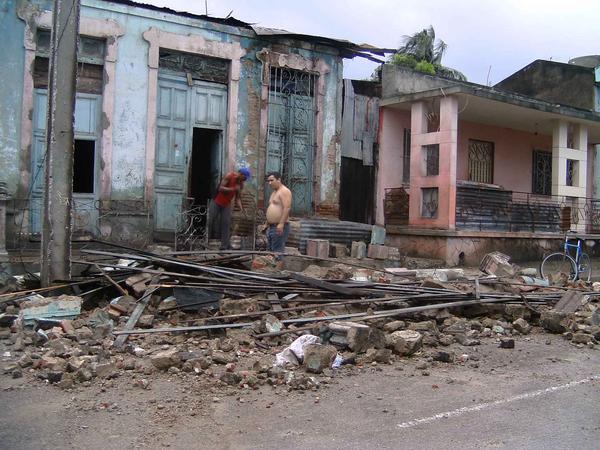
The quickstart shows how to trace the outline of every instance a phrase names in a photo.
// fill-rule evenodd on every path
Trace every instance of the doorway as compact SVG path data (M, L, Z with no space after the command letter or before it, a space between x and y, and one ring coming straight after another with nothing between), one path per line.
M218 130L201 128L193 128L191 163L189 168L188 197L193 206L197 207L207 205L208 201L216 195L217 188L221 177L221 158L220 152L222 135L222 131Z

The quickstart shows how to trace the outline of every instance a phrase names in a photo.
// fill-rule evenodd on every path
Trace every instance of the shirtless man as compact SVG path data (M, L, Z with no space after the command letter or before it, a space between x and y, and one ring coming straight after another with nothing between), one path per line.
M285 246L289 233L290 228L289 221L289 215L292 203L292 192L281 182L281 174L277 172L270 172L267 177L268 182L273 191L270 197L266 214L267 218L267 245L269 251L281 253L285 251ZM277 266L280 270L284 265L280 255L277 256Z

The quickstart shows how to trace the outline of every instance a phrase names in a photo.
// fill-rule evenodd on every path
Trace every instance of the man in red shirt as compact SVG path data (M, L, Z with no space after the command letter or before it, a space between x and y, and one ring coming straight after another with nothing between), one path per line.
M221 181L218 188L218 193L214 200L211 211L213 227L213 231L219 230L221 242L220 250L224 250L229 248L231 216L232 210L231 204L233 199L245 216L247 216L241 201L241 194L245 181L251 179L251 173L248 168L242 167L236 172L229 172Z

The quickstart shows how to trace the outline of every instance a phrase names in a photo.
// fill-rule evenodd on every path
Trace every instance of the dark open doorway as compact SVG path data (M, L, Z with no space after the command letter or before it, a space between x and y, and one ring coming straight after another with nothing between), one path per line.
M95 157L95 141L89 140L84 140L76 139L74 143L73 185L73 193L94 194L94 179Z
M222 132L218 130L199 128L194 128L193 135L191 158L188 187L188 197L193 200L193 206L200 206L207 205L208 200L215 196L217 187L220 180L221 172L221 150Z
M350 221L369 224L374 223L374 206L375 166L364 166L362 160L344 157L341 157L341 164L340 203L340 219Z

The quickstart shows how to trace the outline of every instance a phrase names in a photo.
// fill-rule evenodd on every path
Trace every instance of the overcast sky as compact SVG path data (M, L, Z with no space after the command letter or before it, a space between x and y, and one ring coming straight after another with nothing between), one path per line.
M299 0L292 2L261 0L206 0L209 16L224 17L230 14L240 20L266 27L279 28L295 32L343 39L358 43L367 43L382 47L396 48L400 45L403 36L415 33L430 25L434 27L437 37L445 41L448 48L442 64L462 71L471 82L493 85L536 59L550 59L564 63L573 57L600 53L600 1L596 0L442 0L407 0L403 1L381 0ZM141 2L199 14L205 14L205 0L136 0ZM369 77L376 65L362 58L344 61L344 77L358 79Z

